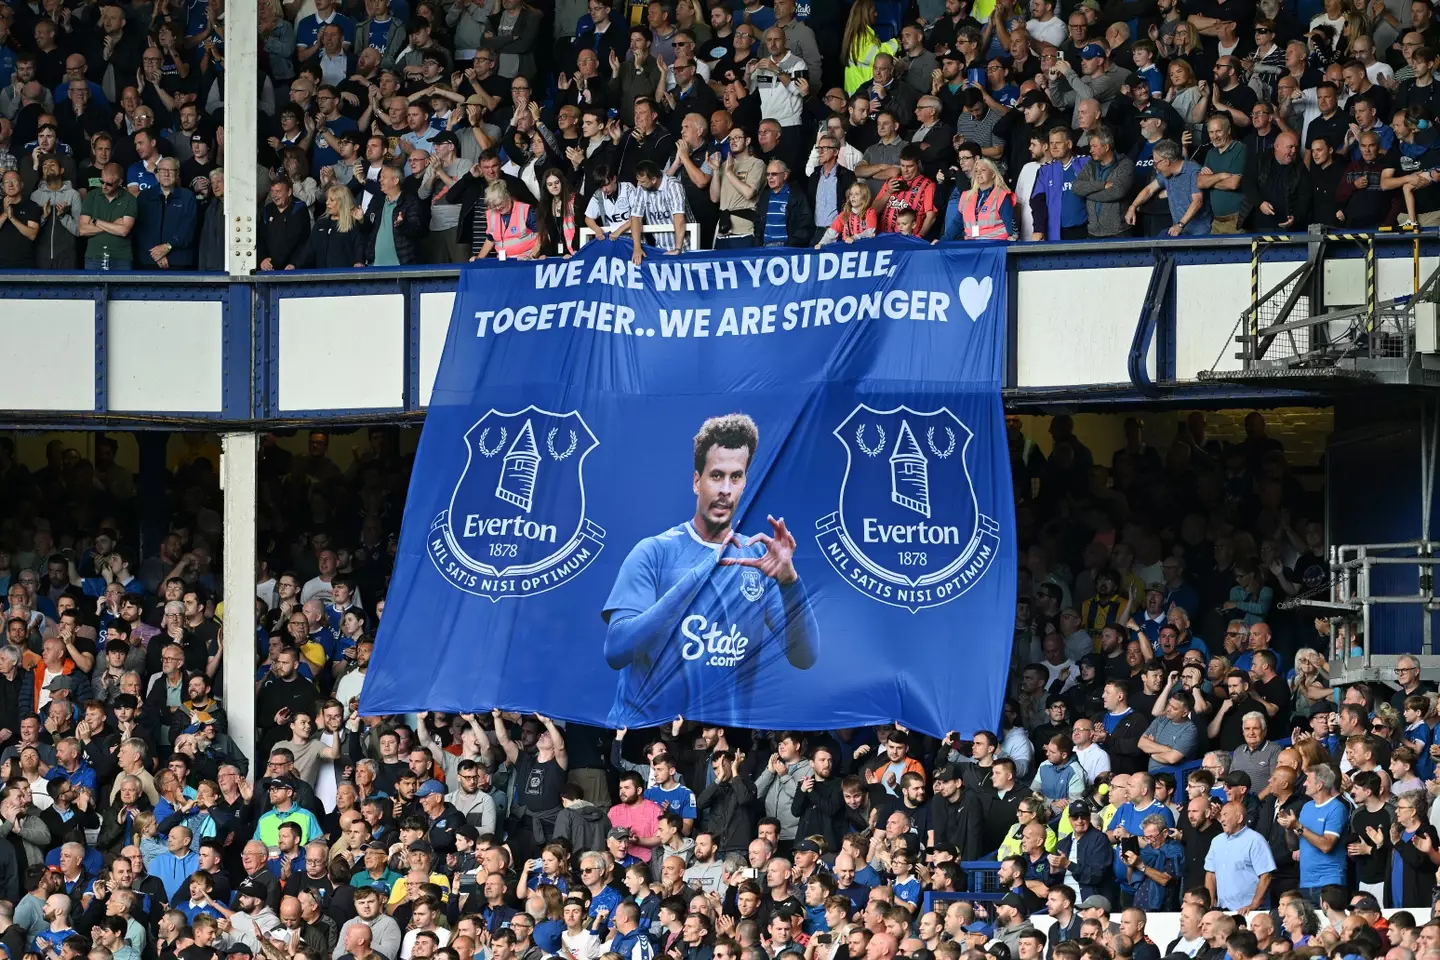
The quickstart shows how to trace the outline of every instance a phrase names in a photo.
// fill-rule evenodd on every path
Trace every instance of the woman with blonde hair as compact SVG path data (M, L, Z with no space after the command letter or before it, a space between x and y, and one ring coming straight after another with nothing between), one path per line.
M873 26L878 15L873 0L855 0L847 19L843 35L841 50L845 64L844 73L844 86L847 96L852 95L873 79L873 60L880 53L896 54L899 48L895 39L880 43Z
M972 187L962 193L957 192L953 204L948 207L942 240L977 239L1005 240L1016 241L1018 237L1015 202L1015 196L1006 186L998 165L990 158L980 157L974 161L971 173Z
M366 242L363 220L354 205L353 197L347 187L332 184L324 193L325 213L313 224L310 242L302 266L306 268L333 269L364 266Z

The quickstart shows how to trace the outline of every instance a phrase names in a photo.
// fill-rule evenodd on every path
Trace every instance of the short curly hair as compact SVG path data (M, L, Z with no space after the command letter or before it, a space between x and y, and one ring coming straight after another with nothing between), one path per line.
M758 445L758 428L753 419L739 412L706 419L694 439L694 468L697 474L702 472L710 448L717 446L727 449L745 448L747 452L746 467L751 463Z

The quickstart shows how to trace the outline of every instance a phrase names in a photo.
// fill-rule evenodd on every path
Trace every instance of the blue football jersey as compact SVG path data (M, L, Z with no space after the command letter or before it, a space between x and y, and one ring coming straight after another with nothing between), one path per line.
M811 650L814 646L814 622L799 581L784 589L755 568L718 563L724 557L762 557L767 549L762 542L742 548L706 542L688 521L638 543L623 562L603 611L612 632L607 639L607 657L618 625L651 611L664 617L651 625L651 634L636 645L623 666L611 721L638 727L668 721L681 714L697 717L743 715L752 698L755 677L787 653L787 609L801 619Z

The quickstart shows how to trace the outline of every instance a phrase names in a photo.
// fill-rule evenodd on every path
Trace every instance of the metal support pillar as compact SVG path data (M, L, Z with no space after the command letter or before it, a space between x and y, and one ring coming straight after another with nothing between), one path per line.
M258 0L229 0L226 6L224 41L224 100L226 117L224 163L225 210L227 222L225 268L230 276L247 276L256 269L257 213L258 184L255 158L258 153Z
M256 635L255 588L258 438L254 433L229 433L222 437L221 479L223 499L223 584L226 601L224 623L225 649L223 660L224 702L229 719L229 732L239 748L251 761L251 775L255 774L255 639Z

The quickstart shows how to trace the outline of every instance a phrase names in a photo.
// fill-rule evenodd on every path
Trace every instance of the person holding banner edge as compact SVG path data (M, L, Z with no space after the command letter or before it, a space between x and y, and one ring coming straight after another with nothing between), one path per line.
M694 439L694 491L698 500L694 518L637 544L622 564L601 615L607 622L605 657L612 668L623 672L611 717L618 722L679 715L681 705L704 704L743 697L775 646L768 639L783 634L785 657L796 669L810 669L818 657L818 627L793 561L796 542L782 518L768 517L773 533L744 538L733 530L733 520L758 444L758 427L743 413L707 419ZM659 678L681 677L666 689L653 688ZM725 555L732 546L739 554Z

